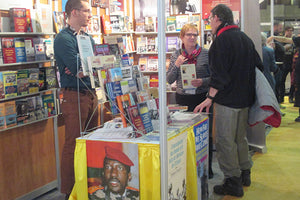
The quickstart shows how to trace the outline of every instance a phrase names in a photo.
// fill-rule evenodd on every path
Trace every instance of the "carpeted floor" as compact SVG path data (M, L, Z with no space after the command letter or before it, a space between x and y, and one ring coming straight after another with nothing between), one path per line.
M282 119L281 127L277 128L273 128L267 136L266 141L267 153L263 154L259 153L255 153L252 158L254 163L251 175L252 179L252 183L250 187L244 187L245 194L242 198L238 198L230 196L219 196L212 193L212 188L215 183L219 184L223 178L222 174L219 170L216 162L214 162L214 168L216 175L213 179L209 180L210 190L210 200L229 200L233 199L252 200L300 200L300 126L300 122L294 122L295 118L299 116L298 108L293 107L293 104L287 103L281 104L287 108L281 110L285 115ZM284 102L288 102L287 98Z

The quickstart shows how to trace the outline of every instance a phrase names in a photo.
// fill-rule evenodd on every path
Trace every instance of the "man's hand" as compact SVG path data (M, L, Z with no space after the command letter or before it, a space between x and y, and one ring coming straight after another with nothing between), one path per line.
M201 79L195 79L191 81L191 84L195 87L199 87L203 84L203 80Z
M84 72L78 72L76 76L76 77L80 78L87 77L82 73Z
M196 113L199 112L201 113L205 107L206 110L206 113L209 113L209 110L212 104L212 100L208 98L205 98L207 99L202 102L202 103L195 107L194 111L192 112Z
M175 65L178 67L180 67L184 62L188 60L187 58L182 55L179 55L176 61L175 60Z

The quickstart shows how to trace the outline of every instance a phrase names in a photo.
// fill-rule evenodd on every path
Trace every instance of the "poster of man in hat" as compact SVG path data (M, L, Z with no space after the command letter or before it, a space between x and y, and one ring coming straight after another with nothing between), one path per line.
M88 177L88 191L89 199L94 200L104 200L108 199L115 200L139 200L139 179L138 154L138 144L126 143L107 142L99 141L87 141L87 155Z

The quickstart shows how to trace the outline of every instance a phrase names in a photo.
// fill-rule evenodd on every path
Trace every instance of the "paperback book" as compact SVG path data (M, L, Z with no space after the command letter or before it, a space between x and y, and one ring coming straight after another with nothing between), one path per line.
M26 62L26 56L25 47L25 43L24 38L14 38L15 50L16 58L16 62Z
M12 63L16 63L16 55L15 51L14 38L8 38L4 37L0 39L2 39L2 45L3 59L3 63L5 64Z
M16 97L17 95L17 71L6 71L2 72L4 84L5 92L5 98L8 99L6 98Z
M93 49L90 37L85 35L78 35L76 36L77 38L78 46L80 57L82 70L84 75L87 76L89 75L89 69L87 59L90 56L94 56Z
M17 73L17 94L20 95L25 95L29 93L29 80L28 82L29 77L29 73L27 69L21 69L23 70L18 70Z
M137 104L140 116L141 116L142 121L145 128L146 133L152 132L153 130L151 119L148 108L147 103L148 102L142 102Z
M10 8L9 11L10 17L11 31L16 32L27 32L27 27L26 12L26 8Z
M35 60L38 61L46 60L46 56L45 47L43 40L43 38L33 38L33 41L35 53Z
M182 85L185 92L185 93L194 94L195 94L196 90L196 87L191 84L191 81L195 79L196 79L196 73L195 64L185 64L180 66L180 71L182 79Z
M128 108L127 108L130 119L133 125L134 130L137 132L136 136L139 137L143 135L141 134L146 134L145 128L141 117L138 110L138 106L136 105L131 105L133 106L128 106Z

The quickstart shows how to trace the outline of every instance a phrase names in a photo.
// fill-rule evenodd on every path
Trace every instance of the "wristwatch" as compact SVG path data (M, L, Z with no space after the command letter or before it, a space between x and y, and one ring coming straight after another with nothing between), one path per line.
M208 92L206 95L206 97L212 100L213 102L214 98L215 97L210 96Z

